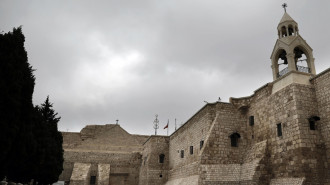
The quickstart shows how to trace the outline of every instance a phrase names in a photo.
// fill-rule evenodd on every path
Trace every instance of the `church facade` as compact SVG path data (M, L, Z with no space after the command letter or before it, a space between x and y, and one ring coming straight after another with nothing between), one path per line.
M71 184L134 185L259 185L319 185L330 184L330 68L316 75L312 49L300 34L298 24L286 12L277 27L278 37L271 55L271 62L273 81L259 88L250 96L238 98L230 98L229 103L222 102L208 103L195 114L182 126L169 136L155 136L133 135L128 133L117 124L103 125L88 125L78 133L63 132L64 146L64 170L60 179Z

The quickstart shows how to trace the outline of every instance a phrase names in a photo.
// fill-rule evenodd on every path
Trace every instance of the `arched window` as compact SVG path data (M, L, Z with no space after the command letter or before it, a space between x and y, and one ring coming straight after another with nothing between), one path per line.
M238 147L238 139L240 138L240 134L239 134L236 132L234 133L229 136L231 140L231 146L234 147Z
M165 155L164 154L160 154L159 157L159 163L164 163Z
M284 25L281 29L282 35L282 37L287 37L288 36L286 31L286 27Z
M289 36L293 35L294 31L293 26L291 25L289 25L288 30L289 33L288 34Z
M295 59L296 69L296 70L301 72L310 73L310 70L308 66L308 59L303 49L299 47L298 47L294 48Z
M288 64L287 53L284 49L280 49L278 52L277 57L278 55L277 62L277 66L276 66L278 70L277 73L277 78L278 78L286 74L287 72L288 74Z

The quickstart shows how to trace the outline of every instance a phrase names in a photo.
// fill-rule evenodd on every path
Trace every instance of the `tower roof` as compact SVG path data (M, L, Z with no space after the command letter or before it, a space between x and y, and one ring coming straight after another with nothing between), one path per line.
M295 22L290 16L289 14L285 12L283 16L282 17L281 21L278 23L280 24L287 21L291 21Z

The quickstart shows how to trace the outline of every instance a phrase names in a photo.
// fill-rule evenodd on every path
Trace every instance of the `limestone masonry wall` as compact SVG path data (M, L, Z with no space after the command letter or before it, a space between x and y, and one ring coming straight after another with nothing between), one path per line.
M195 115L182 126L174 133L170 136L169 153L169 171L168 178L170 181L174 179L186 177L196 175L198 175L198 163L200 156L201 149L200 147L201 141L205 141L211 125L215 116L215 105L208 105L204 107ZM192 155L190 152L192 146ZM183 154L180 153L183 151Z
M144 145L144 149L142 155L142 162L140 170L140 175L139 184L142 185L165 184L168 178L168 173L169 155L168 150L169 152L169 137L167 136L150 136L150 137ZM164 161L160 161L160 155L164 155Z
M317 105L319 112L320 121L317 121L317 125L316 123L317 128L322 135L322 138L321 138L325 145L326 150L326 154L327 160L326 158L327 171L324 173L330 174L330 168L329 170L330 160L330 136L329 138L330 132L330 80L330 68L327 69L312 79L311 82L314 86L315 90ZM326 183L330 184L330 177L328 174L326 177Z

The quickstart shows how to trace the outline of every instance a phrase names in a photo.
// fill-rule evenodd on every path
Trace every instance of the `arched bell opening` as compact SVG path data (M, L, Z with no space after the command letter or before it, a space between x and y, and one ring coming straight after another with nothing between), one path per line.
M310 66L310 59L306 51L303 47L299 47L299 46L294 48L295 60L295 62L296 70L300 72L311 73Z
M290 36L294 35L294 29L292 25L289 25L288 28L288 33L289 31L288 35Z
M281 37L287 37L287 31L285 26L282 26L281 29L280 33L281 31Z
M276 70L277 74L277 78L281 77L282 76L288 72L288 64L287 53L284 49L280 49L277 53L275 60L276 61L277 61L275 68L276 66L277 68Z

